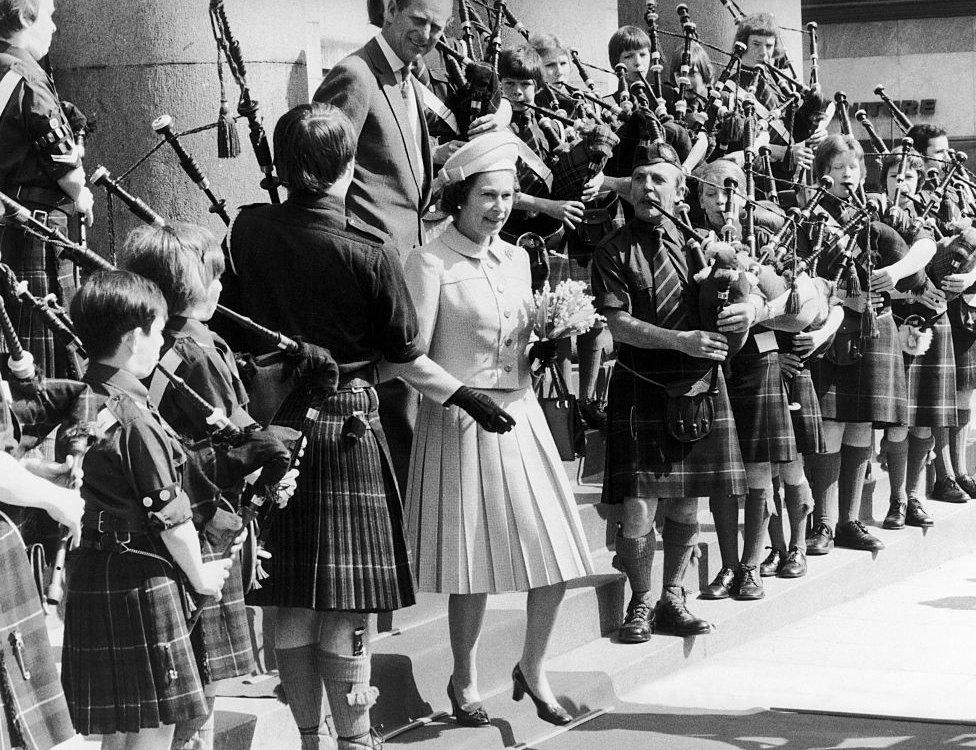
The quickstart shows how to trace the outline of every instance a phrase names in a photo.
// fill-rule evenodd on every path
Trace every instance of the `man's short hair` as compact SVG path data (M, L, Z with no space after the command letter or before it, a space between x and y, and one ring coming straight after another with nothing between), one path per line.
M747 16L738 22L734 41L748 45L749 36L775 37L774 58L780 58L784 53L781 35L774 16L766 11Z
M554 53L558 53L569 54L569 51L558 37L553 34L545 33L538 33L530 36L529 43L541 57Z
M167 304L158 286L150 280L129 271L114 270L97 272L87 279L72 299L70 306L70 314L77 333L92 359L106 358L115 354L125 334L137 328L147 333L157 318L167 316Z
M35 21L39 12L40 0L0 0L0 39L5 39L20 31Z
M355 155L357 138L352 125L347 116L337 107L319 101L295 106L281 117L275 127L273 139L275 165L282 184L293 191L317 195L324 194L345 171Z
M225 262L223 253L214 236L208 229L193 224L179 222L161 227L141 226L131 231L125 242L120 260L120 267L153 281L160 289L172 314L176 314L205 301L210 285L223 274Z
M943 126L927 123L919 123L912 126L912 127L905 136L913 140L913 146L921 155L925 155L931 141L939 137L948 135L947 131Z
M865 176L864 152L859 142L851 135L835 133L827 136L817 149L814 156L813 171L816 178L820 178L829 172L831 163L835 157L847 153L853 153L859 162L861 177Z
M643 49L650 49L651 45L650 39L645 31L637 26L626 25L619 28L611 37L608 43L608 53L611 66L615 66L619 62L623 53Z
M698 184L699 193L703 193L706 187L706 183L722 186L727 178L733 178L741 188L745 188L745 175L743 169L732 160L719 158L696 169L693 175Z
M503 49L498 56L498 79L533 80L538 87L544 83L542 59L532 46L524 44L514 48Z

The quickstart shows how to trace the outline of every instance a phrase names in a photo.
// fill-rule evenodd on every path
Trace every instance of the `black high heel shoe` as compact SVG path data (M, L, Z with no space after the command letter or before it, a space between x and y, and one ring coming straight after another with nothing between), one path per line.
M562 726L572 722L572 716L558 704L549 704L544 702L533 693L526 680L518 663L512 671L513 689L512 699L518 703L527 694L533 702L536 708L538 717L543 720L557 726Z
M461 706L454 689L451 677L447 685L447 695L450 701L454 718L457 723L462 726L473 727L490 726L490 721L489 716L480 702L473 704L472 709L466 709Z

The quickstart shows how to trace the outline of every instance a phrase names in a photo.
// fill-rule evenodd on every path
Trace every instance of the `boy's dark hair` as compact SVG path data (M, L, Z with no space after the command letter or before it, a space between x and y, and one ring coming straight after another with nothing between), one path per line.
M859 163L861 179L866 176L863 149L859 142L851 135L846 135L836 133L828 135L818 147L815 153L813 167L813 173L817 179L829 172L831 163L838 155L850 152L854 154Z
M0 39L6 39L25 28L36 20L40 5L40 0L0 0Z
M131 231L125 242L120 261L120 267L138 274L157 284L163 294L172 315L204 302L210 284L223 274L225 262L223 253L213 234L207 228L187 223L178 222L163 227L141 226Z
M157 285L148 279L128 271L102 271L94 274L87 279L72 299L70 307L71 317L78 335L93 360L110 357L117 351L125 334L137 328L147 333L157 317L167 317L166 301Z
M776 21L773 15L766 12L748 15L738 23L734 41L748 45L749 36L775 37L774 58L780 58L783 53L782 41Z
M931 141L932 140L941 136L947 136L947 130L941 126L928 123L917 123L911 128L905 136L913 140L913 147L924 157Z
M896 169L900 167L902 155L902 147L898 146L893 150L882 157L880 173L881 192L884 192L885 184L888 175L892 168ZM918 173L920 181L924 176L925 172L924 160L921 155L913 148L908 151L906 158L907 171L914 171Z
M651 45L650 39L645 31L637 26L626 25L619 28L611 37L608 43L608 53L611 66L615 66L624 52L645 49L650 49Z
M317 195L324 194L344 172L355 155L357 140L352 124L344 113L333 105L317 102L295 106L281 117L275 127L273 139L275 165L282 184L293 191Z
M698 71L702 79L703 83L707 85L711 84L714 78L714 72L710 57L705 49L698 42L693 42L690 47L691 68L691 72ZM670 67L670 71L672 79L676 79L680 74L682 56L680 50L672 59Z
M517 47L502 50L498 57L498 73L499 79L532 80L540 87L543 83L543 67L541 58L534 48L526 43Z

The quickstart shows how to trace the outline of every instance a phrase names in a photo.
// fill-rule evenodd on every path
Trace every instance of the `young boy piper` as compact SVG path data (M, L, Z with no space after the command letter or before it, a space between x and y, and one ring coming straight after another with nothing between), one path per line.
M161 227L147 226L134 229L127 238L120 261L122 267L158 284L171 312L163 333L162 365L184 379L191 388L227 416L231 423L244 430L256 424L246 411L247 396L230 349L220 337L209 329L206 322L213 316L222 287L220 277L224 270L224 255L210 231L194 225L178 223ZM193 634L195 650L201 650L208 715L177 724L173 745L174 750L211 750L213 746L213 707L219 681L250 673L253 665L251 638L244 598L241 564L236 556L220 601L205 607ZM188 488L205 561L215 559L223 555L222 530L236 528L244 473L206 468L204 477ZM183 437L194 442L207 439L210 427L200 411L191 407L159 370L146 382L151 402L158 405L161 416ZM247 467L288 460L288 450L268 432L250 434L247 443L234 450L232 461L226 461L221 447L215 457L216 464L229 464L247 453ZM278 498L286 501L296 485L292 475L282 482L288 486Z
M186 584L201 595L218 597L229 574L230 558L204 562L183 479L187 457L176 436L149 403L147 389L138 381L149 376L157 365L167 311L166 301L155 284L127 271L99 272L88 279L71 302L71 317L91 359L85 380L103 401L96 423L104 435L85 455L82 496L86 503L80 549L69 555L62 679L74 726L81 734L103 734L102 750L169 750L176 723L207 714L207 707L187 626Z

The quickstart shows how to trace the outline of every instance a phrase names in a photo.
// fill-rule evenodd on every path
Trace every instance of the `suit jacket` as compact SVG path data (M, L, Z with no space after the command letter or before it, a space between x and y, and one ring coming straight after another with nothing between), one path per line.
M422 163L418 163L404 98L398 81L376 40L372 39L340 62L331 70L316 92L313 100L332 104L343 110L352 122L358 137L354 179L347 195L346 206L349 213L392 237L402 260L413 247L422 244L422 217L430 198L432 163L427 124L423 112L423 93L415 78L411 81L420 111Z

